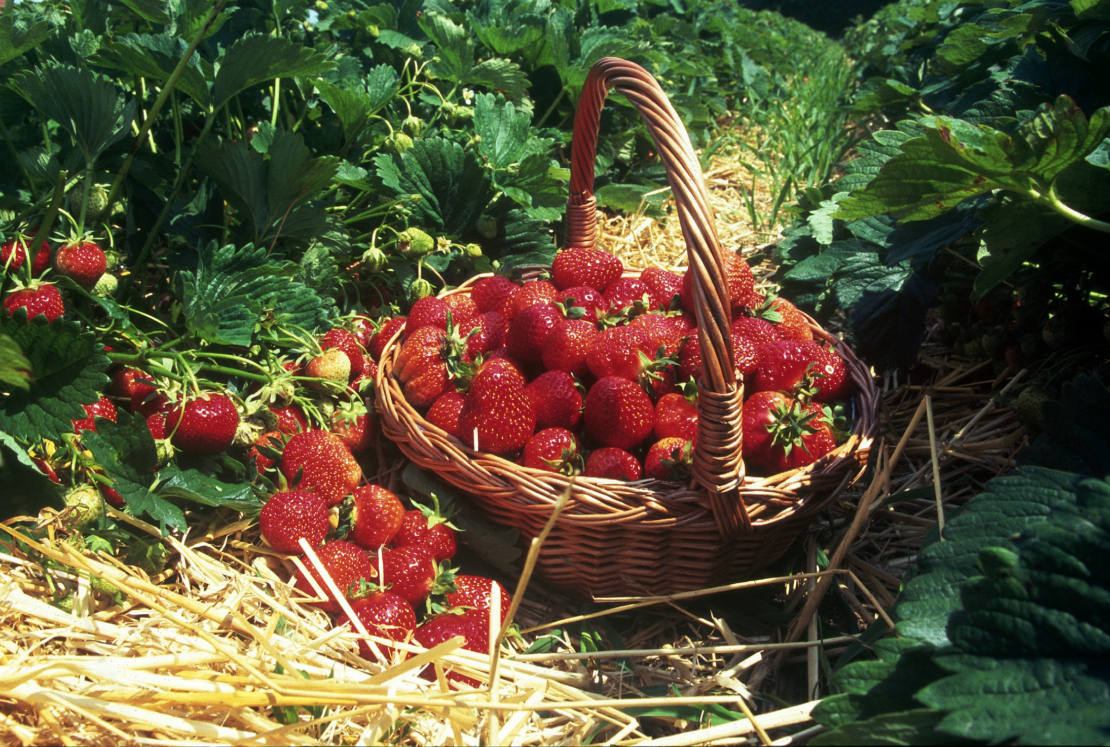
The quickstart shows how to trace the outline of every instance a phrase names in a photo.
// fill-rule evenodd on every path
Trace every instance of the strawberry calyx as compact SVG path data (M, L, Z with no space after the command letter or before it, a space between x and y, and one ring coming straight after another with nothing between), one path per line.
M772 437L772 444L782 447L786 456L790 455L795 446L799 446L810 454L803 437L818 432L813 423L823 421L831 426L833 422L832 412L826 406L816 413L803 402L796 399L781 403L777 403L771 410L772 421L765 427Z
M449 521L456 515L457 511L452 511L444 512L441 508L436 494L432 492L429 496L433 502L433 506L429 507L414 500L410 501L415 509L420 511L427 521L427 525L429 529L439 524L442 524L456 531L463 531Z
M683 482L690 478L693 458L693 441L687 440L684 444L671 450L669 457L662 458L660 463L666 468L668 481Z

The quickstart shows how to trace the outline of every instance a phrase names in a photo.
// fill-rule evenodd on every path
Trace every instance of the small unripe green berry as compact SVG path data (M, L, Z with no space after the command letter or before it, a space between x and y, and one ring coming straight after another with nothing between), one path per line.
M410 295L413 300L417 300L432 295L434 289L430 281L422 278L417 278L412 283L410 290Z
M413 138L419 137L423 131L424 127L424 122L416 116L410 115L403 120L402 125L403 132Z
M432 237L417 227L410 227L398 235L397 246L400 253L404 256L410 258L424 256L435 249L436 243Z
M328 4L323 0L315 0L314 7L317 11L322 12L326 11L328 8Z
M376 247L371 247L362 255L361 260L363 264L369 272L374 273L381 272L388 264L388 257L382 250Z
M348 18L354 21L357 17L357 13L353 10L349 10L347 13Z
M416 60L421 60L423 56L423 52L421 46L418 44L415 43L408 45L401 49L402 53Z
M480 245L473 243L465 245L465 250L466 256L470 259L477 259L483 256L482 249Z
M92 291L94 295L101 297L106 297L114 295L119 285L119 279L114 274L108 273L104 273L97 282Z
M69 514L70 518L69 525L75 528L85 527L103 515L104 509L103 503L98 490L92 484L85 484L75 488L65 495L64 500L66 506L70 508Z
M395 154L402 154L408 150L413 146L413 141L411 137L403 132L395 132L385 140L383 148L388 152Z
M496 237L498 228L497 220L493 217L487 215L483 215L479 219L476 225L476 229L483 238L492 239Z

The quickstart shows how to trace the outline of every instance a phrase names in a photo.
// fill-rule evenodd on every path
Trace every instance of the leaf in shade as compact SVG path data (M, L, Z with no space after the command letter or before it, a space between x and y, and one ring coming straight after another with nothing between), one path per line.
M0 13L0 66L39 46L54 33L54 29L49 21L41 20L30 24L25 17L20 17L9 11L9 13Z
M162 497L188 500L210 507L226 507L248 514L257 514L262 505L249 483L227 483L207 475L195 469L182 470L175 465L170 465L161 471L158 476L157 494Z
M54 183L62 167L56 156L40 146L34 146L17 154L17 159L20 165L28 171L31 175L48 183Z
M515 169L494 173L494 183L504 194L523 206L526 212L541 220L553 220L562 215L567 199L567 184L553 175L553 170L559 166L547 154L535 153L525 158Z
M129 8L142 18L152 23L161 24L166 24L170 23L171 19L166 10L167 3L163 0L121 0L122 4Z
M107 46L101 48L93 61L99 65L112 68L129 74L154 79L166 84L188 47L183 39L168 34L154 35L129 34L124 37L118 37ZM188 96L206 111L211 103L207 82L200 68L200 56L195 53L175 85L175 89Z
M1058 400L1047 401L1043 407L1043 432L1033 443L1020 451L1017 457L1020 466L1037 465L1048 468L1061 469L1100 479L1110 479L1110 393L1097 377L1081 373L1074 381L1063 384Z
M465 28L455 23L446 16L435 12L426 12L420 17L419 26L438 48L436 58L432 65L432 70L437 78L444 79L459 84L464 84L474 67L475 43Z
M529 80L527 75L516 62L502 58L495 58L480 62L470 70L465 79L466 84L483 86L491 90L504 93L508 99L518 103L522 101L529 86Z
M4 334L0 333L0 385L4 389L9 391L17 389L28 393L33 379L33 368L16 341Z
M217 110L238 93L252 86L277 78L300 77L313 77L334 68L336 63L328 60L325 54L278 36L251 35L239 39L220 57L220 65L212 91L213 108Z
M557 250L552 233L547 224L528 215L524 210L515 209L509 211L503 220L499 221L497 236L484 244L484 250L490 258L499 260L504 272L514 267L532 265L550 265Z
M859 354L878 368L890 366L906 369L913 365L924 336L926 314L941 290L941 286L923 275L914 272L905 276L903 281L894 286L879 290L865 289L849 312L848 322ZM879 282L898 277L899 273L892 273Z

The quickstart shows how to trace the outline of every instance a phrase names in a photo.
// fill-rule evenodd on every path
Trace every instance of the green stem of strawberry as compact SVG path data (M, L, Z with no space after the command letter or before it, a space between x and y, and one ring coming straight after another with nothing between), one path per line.
M267 373L267 369L263 366L255 362L235 355L205 351L189 351L189 354L194 357L199 357L229 360L244 365L253 366L262 372L267 375L267 381L272 381L272 379Z
M89 161L86 165L83 181L84 186L82 202L79 217L77 224L77 236L82 238L85 234L84 229L89 199L92 188L94 176L94 164Z
M68 175L66 170L62 169L59 173L56 179L53 196L36 233L36 238L45 240L49 237L55 220L60 209L64 196L64 190Z

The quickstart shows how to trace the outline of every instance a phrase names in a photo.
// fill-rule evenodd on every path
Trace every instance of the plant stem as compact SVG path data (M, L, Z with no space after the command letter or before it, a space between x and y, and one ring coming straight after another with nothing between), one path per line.
M89 199L93 178L93 165L91 162L86 164L85 174L83 178L84 189L82 202L79 216L77 233L79 237L83 237Z
M1090 217L1071 208L1062 202L1055 194L1055 184L1053 183L1046 194L1039 195L1038 199L1050 207L1056 212L1079 224L1091 229L1105 233L1110 233L1110 224Z
M279 105L281 91L280 82L281 78L275 78L272 97L272 103L271 126L276 127L280 104Z
M53 227L53 223L61 206L62 201L64 197L64 187L67 180L68 174L66 170L62 169L57 176L54 191L53 197L41 222L37 230L36 237L43 240L47 240Z

